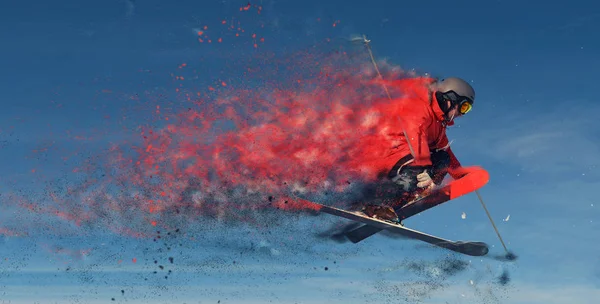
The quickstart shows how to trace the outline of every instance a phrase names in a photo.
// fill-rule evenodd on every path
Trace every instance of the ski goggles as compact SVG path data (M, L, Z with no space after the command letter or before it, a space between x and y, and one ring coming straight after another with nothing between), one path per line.
M462 115L466 114L472 110L473 101L470 98L462 96L458 94L453 91L449 91L441 95L447 100L451 101L452 106L457 105L458 105L458 112Z

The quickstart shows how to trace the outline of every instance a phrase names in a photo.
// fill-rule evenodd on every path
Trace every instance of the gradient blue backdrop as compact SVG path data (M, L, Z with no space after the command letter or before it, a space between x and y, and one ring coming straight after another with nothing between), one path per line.
M5 194L19 187L41 192L33 170L47 178L63 176L65 168L59 159L72 148L92 152L122 139L119 130L153 113L154 102L148 109L124 114L122 110L128 96L165 94L170 101L177 100L171 74L183 63L202 62L203 69L188 85L202 87L227 79L234 84L241 79L228 68L242 58L264 50L287 54L328 38L345 38L364 33L371 39L375 57L388 63L438 76L459 76L471 81L477 92L476 108L449 131L455 152L464 165L477 164L488 169L492 180L481 192L508 247L520 257L513 263L453 256L469 265L456 275L444 272L448 253L413 242L377 235L358 245L327 241L308 243L300 236L291 241L243 227L232 229L214 222L199 242L184 240L176 251L165 252L161 243L120 238L108 234L58 236L42 233L28 236L0 233L0 302L5 303L106 303L112 301L134 303L351 303L391 302L458 303L595 303L600 296L599 216L600 160L597 89L600 60L600 6L590 1L543 2L539 1L254 1L263 8L260 14L239 11L246 1L159 1L155 0L65 1L0 1L0 187ZM493 256L504 252L475 194L435 208L406 223L412 227L453 239L481 240L493 245ZM210 45L198 43L195 29L206 25L218 27L220 20L234 18L266 39L256 50L243 40ZM0 228L35 227L42 219L14 208L0 195ZM325 215L312 218L294 218L298 226L286 225L287 233L322 231L337 220ZM506 286L496 283L503 272L509 272L510 281ZM118 125L106 117L130 116L129 120ZM73 136L95 134L94 141L76 141ZM50 144L53 148L45 153L31 153ZM410 267L412 261L423 268Z

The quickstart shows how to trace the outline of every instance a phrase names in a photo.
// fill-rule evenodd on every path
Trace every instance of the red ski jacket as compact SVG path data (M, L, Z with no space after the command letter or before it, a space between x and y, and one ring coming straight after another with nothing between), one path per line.
M431 151L445 149L450 156L450 166L448 172L452 178L462 180L454 182L452 197L454 198L475 190L487 183L489 176L487 172L479 167L462 167L449 145L449 141L446 134L446 127L454 123L445 123L444 114L435 99L434 92L429 85L436 79L423 77L424 78L413 78L391 81L386 83L392 91L400 92L400 96L380 108L386 115L383 128L390 130L386 133L388 138L385 156L382 164L388 171L403 157L411 154L414 158L407 166L425 166L432 165L430 157ZM406 143L410 142L410 146Z

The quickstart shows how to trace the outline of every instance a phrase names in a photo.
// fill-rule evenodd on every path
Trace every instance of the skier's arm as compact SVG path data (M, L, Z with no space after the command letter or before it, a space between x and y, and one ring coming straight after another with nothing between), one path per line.
M455 180L451 182L447 191L451 200L461 196L474 191L484 186L489 180L489 173L481 167L475 166L463 167L457 159L452 150L448 147L447 151L450 157L450 162L448 170L448 174Z

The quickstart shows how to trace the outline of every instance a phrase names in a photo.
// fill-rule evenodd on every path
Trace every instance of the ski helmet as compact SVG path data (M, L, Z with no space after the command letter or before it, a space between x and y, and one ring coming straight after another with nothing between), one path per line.
M460 115L468 113L471 109L475 99L475 92L472 86L462 79L455 77L449 77L438 81L435 85L436 97L439 104L446 115L453 106L458 105ZM447 106L446 100L449 100L451 103L450 107Z

